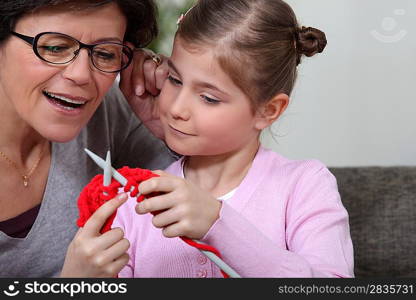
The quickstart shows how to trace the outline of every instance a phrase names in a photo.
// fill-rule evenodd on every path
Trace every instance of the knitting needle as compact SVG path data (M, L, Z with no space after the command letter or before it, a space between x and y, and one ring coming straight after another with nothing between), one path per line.
M102 158L98 156L94 153L87 149L84 149L86 152L90 157L97 165L103 169L105 168L105 162ZM111 174L118 182L124 186L127 184L127 179L122 176L118 171L111 167Z
M205 255L213 262L222 270L226 273L232 278L241 278L241 276L233 269L215 254L209 251L198 249L199 250ZM201 244L206 244L202 242L194 239L191 239L195 242Z
M118 171L111 167L110 163L110 168L106 165L106 161L89 150L84 148L85 151L96 164L100 167L105 170L107 166L107 168L112 170L111 174L118 182L124 186L127 184L127 179L122 176ZM241 276L221 259L215 254L209 251L198 249L205 255L221 269L231 277L234 278L241 278ZM192 240L197 243L204 244L201 242L196 240ZM109 155L107 153L107 161ZM141 196L139 194L137 197Z
M111 184L112 172L111 167L112 169L111 162L111 156L110 151L107 151L107 154L105 164L103 180L103 186L108 186ZM104 194L108 195L105 191Z

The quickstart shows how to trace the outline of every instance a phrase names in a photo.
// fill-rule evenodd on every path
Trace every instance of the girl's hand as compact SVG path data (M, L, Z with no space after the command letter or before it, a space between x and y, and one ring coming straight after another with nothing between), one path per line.
M100 235L100 231L106 221L116 210L120 206L127 200L127 194L122 194L105 203L89 218L84 227L79 229L68 248L63 268L61 273L61 277L115 277L124 266L128 263L129 257L126 252L130 245L127 239L124 238L124 232L119 228L115 228Z
M162 62L158 67L151 57L153 55L150 50L135 50L133 60L129 67L121 72L120 88L135 114L156 137L163 139L164 134L160 123L157 102L157 97L168 75L167 59L160 55Z
M161 192L164 194L146 199L136 206L136 211L138 214L157 213L153 218L152 224L158 228L163 228L163 236L170 237L184 236L194 239L200 239L204 236L219 217L221 202L194 184L184 179L170 175L161 171L156 171L155 173L161 176L152 178L143 182L139 186L139 191L143 194L149 194L155 192Z

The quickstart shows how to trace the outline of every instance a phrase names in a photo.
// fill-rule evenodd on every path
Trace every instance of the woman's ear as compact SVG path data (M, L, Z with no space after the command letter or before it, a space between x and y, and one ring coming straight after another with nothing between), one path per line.
M289 96L283 93L279 93L267 102L260 107L257 111L257 118L255 126L257 130L262 130L268 127L281 116L286 109L289 103Z

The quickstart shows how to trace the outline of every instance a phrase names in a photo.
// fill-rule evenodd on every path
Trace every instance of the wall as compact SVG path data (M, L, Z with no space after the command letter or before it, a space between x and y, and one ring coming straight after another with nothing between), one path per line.
M285 115L274 125L272 130L274 138L266 132L263 139L265 145L288 157L296 159L313 158L319 159L329 166L400 165L416 165L416 4L415 0L287 0L295 11L301 24L318 28L327 33L328 45L325 53L311 58L305 58L299 69L299 77L291 103Z

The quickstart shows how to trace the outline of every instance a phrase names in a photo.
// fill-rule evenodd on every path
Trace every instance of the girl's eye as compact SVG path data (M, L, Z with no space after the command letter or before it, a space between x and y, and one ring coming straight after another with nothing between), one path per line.
M170 75L168 75L168 80L174 85L182 85L182 82L179 80Z
M222 101L213 98L207 97L209 96L202 95L201 96L206 103L211 104L218 104Z

